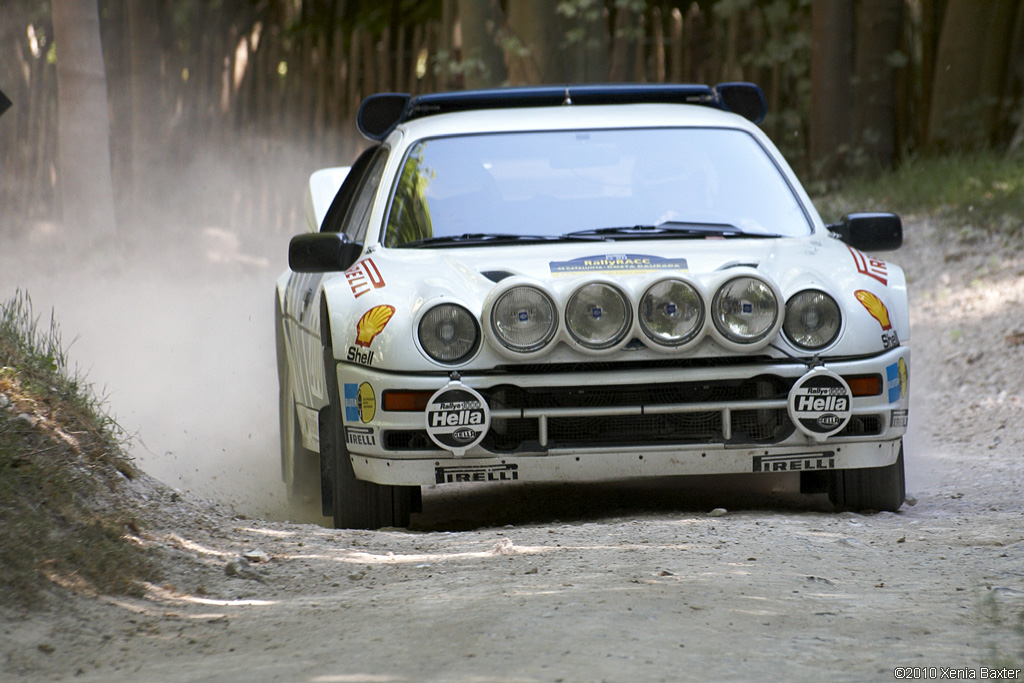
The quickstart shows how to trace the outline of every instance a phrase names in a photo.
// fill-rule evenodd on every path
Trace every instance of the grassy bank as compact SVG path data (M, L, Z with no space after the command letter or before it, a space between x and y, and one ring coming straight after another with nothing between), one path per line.
M814 199L825 221L831 223L850 211L886 210L902 214L928 214L941 219L959 238L969 238L984 234L997 234L1015 242L1024 242L1024 155L988 152L966 155L908 159L897 169L876 174L851 177L842 182L837 191Z
M138 579L153 573L146 551L132 539L138 527L120 489L138 473L123 451L125 434L107 413L91 387L69 364L55 321L41 329L27 295L20 292L0 305L0 539L0 604L32 605L55 584L80 591L103 593L135 593Z

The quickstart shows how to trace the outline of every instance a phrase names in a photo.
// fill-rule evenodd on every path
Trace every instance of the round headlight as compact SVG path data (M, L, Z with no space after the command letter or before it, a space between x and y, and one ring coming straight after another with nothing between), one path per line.
M817 290L805 290L791 297L786 305L785 318L783 329L786 335L794 345L808 350L820 349L832 343L838 335L841 323L841 312L835 300L824 292Z
M713 300L713 321L719 332L729 340L738 343L753 343L762 339L771 331L777 320L779 311L777 299L768 284L758 279L750 277L738 277L727 282L718 289Z
M629 330L632 320L632 312L628 300L616 287L602 283L592 283L579 288L568 301L566 312L566 322L569 332L576 341L585 347L593 349L602 349L612 347L623 339Z
M680 280L664 280L651 286L642 297L639 308L640 324L644 332L652 341L665 346L678 346L692 339L701 328L704 318L704 308L702 300L696 289L689 284Z
M511 350L524 353L537 350L545 346L554 336L557 326L557 313L553 300L546 294L533 286L515 286L504 292L496 301L491 312L491 327L500 343Z
M441 304L432 308L421 318L418 328L419 341L424 351L434 360L442 363L455 364L465 360L476 350L479 340L479 333L476 319L465 308L454 304Z

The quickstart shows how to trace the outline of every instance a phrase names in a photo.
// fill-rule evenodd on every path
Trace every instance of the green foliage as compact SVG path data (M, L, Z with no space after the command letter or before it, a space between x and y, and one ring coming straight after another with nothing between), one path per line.
M896 170L870 176L847 178L836 192L817 198L816 202L826 222L837 220L844 213L856 210L888 210L903 214L926 213L943 216L944 222L960 232L961 237L981 232L998 234L1016 239L1024 237L1024 164L1020 158L992 151L983 151L971 154L962 153L939 157L910 157Z
M21 292L0 305L0 538L0 603L11 605L32 605L50 581L78 590L125 593L138 591L136 580L154 573L146 552L126 538L137 527L117 492L121 482L138 474L123 452L124 432L102 408L102 403L77 373L70 372L56 322L40 329L28 295Z
M426 195L426 191L434 175L433 170L423 167L423 154L429 142L422 142L409 154L402 171L391 210L385 235L385 246L394 247L430 237L434 234Z

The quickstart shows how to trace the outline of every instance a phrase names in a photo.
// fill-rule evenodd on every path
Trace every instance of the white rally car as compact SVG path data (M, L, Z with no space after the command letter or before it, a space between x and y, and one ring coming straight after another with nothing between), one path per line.
M853 214L826 226L784 159L756 124L765 113L764 94L751 83L710 86L683 85L599 85L505 89L421 95L378 94L364 101L357 123L373 144L348 168L326 169L311 176L307 232L291 239L288 270L277 282L276 311L283 473L291 495L315 495L339 528L403 527L420 504L420 487L461 482L576 481L689 474L798 472L803 492L827 493L839 509L896 511L904 501L903 439L908 420L909 320L905 277L900 267L865 253L899 248L902 223L895 214Z

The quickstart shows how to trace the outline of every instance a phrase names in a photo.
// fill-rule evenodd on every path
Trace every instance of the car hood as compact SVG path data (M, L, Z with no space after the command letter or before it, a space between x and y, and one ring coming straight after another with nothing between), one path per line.
M434 249L369 249L349 271L325 277L321 288L327 298L336 357L346 358L341 349L350 348L349 359L376 367L403 371L486 370L514 363L578 363L596 359L625 362L657 359L754 355L779 358L811 356L790 343L781 330L763 343L747 348L725 344L710 334L682 349L667 349L647 341L636 323L629 342L609 351L591 351L575 346L567 337L536 354L517 354L502 348L490 331L489 312L495 293L516 283L530 283L550 293L562 313L569 295L585 283L597 280L616 284L636 304L653 281L674 275L697 285L709 307L716 288L733 277L750 274L770 282L784 301L801 290L816 289L829 293L839 305L844 320L838 339L821 353L824 358L872 355L910 339L904 275L899 266L861 253L827 234L798 238L658 239L552 243ZM483 339L478 351L463 363L451 367L432 360L422 351L416 335L421 314L440 303L460 304L477 318Z

